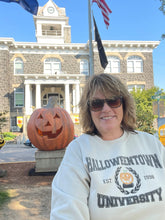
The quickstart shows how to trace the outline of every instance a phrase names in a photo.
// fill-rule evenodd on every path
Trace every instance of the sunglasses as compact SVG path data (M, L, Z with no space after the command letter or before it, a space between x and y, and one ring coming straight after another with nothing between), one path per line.
M113 99L95 99L88 101L88 105L91 111L98 112L96 111L101 111L103 109L104 105L104 103L107 103L108 106L112 108L117 108L121 106L123 100L122 96L118 97L117 97Z

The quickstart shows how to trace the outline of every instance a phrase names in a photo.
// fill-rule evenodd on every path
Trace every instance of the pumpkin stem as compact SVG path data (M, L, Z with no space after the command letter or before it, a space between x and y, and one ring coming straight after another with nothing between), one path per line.
M56 98L57 97L51 96L48 101L48 103L46 107L44 108L56 108L54 107L58 106Z

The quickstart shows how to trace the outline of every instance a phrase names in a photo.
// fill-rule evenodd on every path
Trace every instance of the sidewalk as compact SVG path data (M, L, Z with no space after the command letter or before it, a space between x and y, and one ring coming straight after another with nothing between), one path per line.
M5 144L0 151L0 168L7 171L7 176L0 178L0 190L2 191L4 190L8 192L11 198L0 208L0 220L50 220L51 198L51 184L54 176L30 176L29 171L34 168L35 164L35 152L39 149L26 146L23 144L13 144Z
M20 162L35 161L35 153L37 150L37 148L33 148L29 146L27 146L23 144L9 144L7 143L1 148L0 153L0 164L4 163L13 162Z

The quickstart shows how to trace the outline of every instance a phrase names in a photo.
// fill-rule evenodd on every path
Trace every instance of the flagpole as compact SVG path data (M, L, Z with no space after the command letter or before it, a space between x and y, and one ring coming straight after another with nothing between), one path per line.
M89 35L89 74L91 77L94 73L94 65L93 52L92 37L92 30L91 15L91 0L88 0L88 19Z

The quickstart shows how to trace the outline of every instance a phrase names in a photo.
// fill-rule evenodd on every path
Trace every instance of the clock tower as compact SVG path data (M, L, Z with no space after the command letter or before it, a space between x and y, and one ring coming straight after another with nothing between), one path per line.
M52 43L56 44L71 43L71 26L67 23L69 23L69 19L66 15L65 8L60 8L52 1L54 0L49 0L43 7L39 7L38 12L36 16L33 16L36 30L36 38L38 43Z

